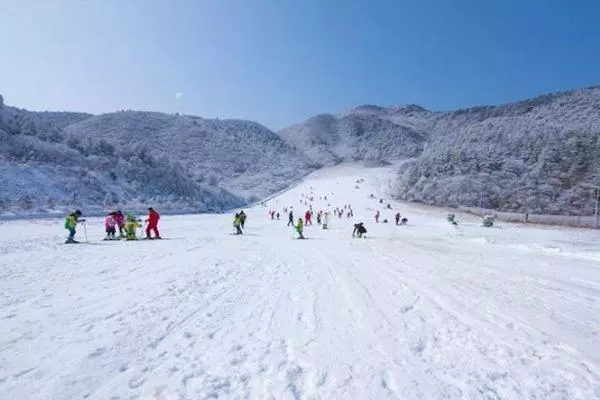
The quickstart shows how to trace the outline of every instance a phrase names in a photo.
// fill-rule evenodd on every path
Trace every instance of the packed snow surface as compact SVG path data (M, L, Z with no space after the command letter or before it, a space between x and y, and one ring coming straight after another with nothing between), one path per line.
M600 391L600 234L596 231L502 224L484 229L477 218L458 215L458 227L446 222L446 212L387 201L391 170L344 165L319 171L264 206L245 210L248 216L245 236L232 236L232 215L166 216L160 221L164 241L102 242L102 221L90 219L87 223L88 244L65 245L61 220L3 222L0 243L0 399L160 399L599 399ZM310 225L305 230L306 241L297 240L281 209L291 206L303 217L307 207L301 201L312 194L314 211L352 205L354 219L332 217L329 231ZM367 239L352 239L352 222L365 221ZM394 226L393 215L397 210L409 220L408 226ZM378 209L392 224L374 223L373 216ZM271 208L282 213L280 222L266 217ZM78 238L84 240L83 229L79 227Z

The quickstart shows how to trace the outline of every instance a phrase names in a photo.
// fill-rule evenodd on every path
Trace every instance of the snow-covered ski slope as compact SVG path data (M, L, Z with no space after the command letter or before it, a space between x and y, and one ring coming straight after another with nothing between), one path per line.
M231 215L162 217L161 231L168 241L102 242L102 222L90 219L87 228L90 244L63 245L62 220L3 222L0 243L0 399L184 400L191 399L600 399L600 234L596 231L502 224L490 229L479 227L478 219L461 218L457 228L445 222L446 211L391 203L394 210L386 211L378 203L388 184L388 170L341 166L317 172L264 207L249 208L245 236L233 236ZM356 220L366 222L367 239L351 239L352 220L332 218L328 231L309 225L305 231L308 241L296 240L281 209L291 204L298 215L307 209L299 200L312 192L314 210L352 204ZM398 209L410 225L374 224L373 215L378 208L389 221ZM276 207L282 214L280 222L267 219L268 209Z

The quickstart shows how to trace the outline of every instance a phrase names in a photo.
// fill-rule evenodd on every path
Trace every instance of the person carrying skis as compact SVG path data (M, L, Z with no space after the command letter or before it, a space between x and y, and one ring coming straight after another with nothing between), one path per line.
M330 219L329 214L329 212L325 212L323 216L323 226L322 224L323 229L328 229L329 219Z
M363 238L367 231L362 222L358 222L360 223L354 224L354 228L352 236L354 237Z
M70 214L66 217L64 227L69 231L69 235L65 243L80 243L74 239L76 232L76 225L80 222L85 222L85 220L80 218L82 214L80 210L76 210L75 212Z
M148 218L144 221L147 223L146 232L146 239L152 239L151 235L151 231L153 231L155 235L155 239L161 239L158 229L158 224L160 217L159 213L151 207L147 209L149 213Z
M105 217L104 224L105 228L106 236L104 240L113 240L115 239L116 229L115 212L111 212Z
M236 213L234 219L233 225L236 230L236 235L240 235L244 233L243 232L241 228L241 218L239 213Z
M136 219L136 217L135 216L131 214L127 214L126 218L126 222L124 228L126 235L126 240L137 240L136 232L137 228L141 227L140 220Z
M118 211L114 212L113 218L119 230L121 238L122 237L124 237L124 231L123 231L125 224L125 218L121 210L116 210Z
M239 213L240 220L240 224L242 229L244 229L246 219L246 215L243 210Z
M296 230L299 236L298 239L305 239L303 235L303 230L304 224L301 218L298 218L298 221L296 226L295 227Z
M289 216L289 220L287 226L294 226L294 219L293 212L291 209L288 215Z

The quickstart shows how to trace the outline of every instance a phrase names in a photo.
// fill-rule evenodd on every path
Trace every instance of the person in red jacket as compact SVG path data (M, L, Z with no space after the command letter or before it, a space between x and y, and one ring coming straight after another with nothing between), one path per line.
M155 235L155 239L159 239L161 238L159 234L158 227L158 222L160 218L160 214L151 207L147 210L149 211L148 218L149 219L146 219L147 224L146 233L146 238L148 239L152 239L151 235L151 231L153 231Z
M312 214L310 210L307 210L305 214L305 225L312 225L312 219L311 221Z

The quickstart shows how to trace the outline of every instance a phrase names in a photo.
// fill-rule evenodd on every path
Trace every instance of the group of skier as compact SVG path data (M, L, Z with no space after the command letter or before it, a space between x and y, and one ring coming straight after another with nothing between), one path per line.
M137 218L131 213L123 213L120 209L109 213L104 219L104 226L106 235L104 240L118 240L124 238L127 240L137 240L137 230L141 225L142 220ZM76 211L66 216L64 227L70 232L65 243L80 243L75 239L76 231L76 226L81 222L86 222L81 217L83 213L79 210ZM146 220L146 239L161 239L158 229L158 223L160 219L159 213L151 207L148 210L148 216ZM119 236L117 236L117 228L119 232ZM154 237L152 237L151 233L154 233Z

